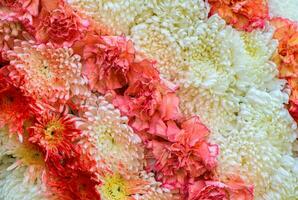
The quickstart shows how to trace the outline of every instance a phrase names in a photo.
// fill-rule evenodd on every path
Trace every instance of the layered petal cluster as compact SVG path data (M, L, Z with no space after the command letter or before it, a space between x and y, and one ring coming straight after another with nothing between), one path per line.
M209 132L200 122L198 118L194 117L186 120L181 123L181 130L172 123L171 128L179 133L173 136L173 143L168 142L156 141L152 141L153 155L156 159L154 167L158 173L159 171L158 177L169 187L181 188L186 189L189 183L189 180L193 181L206 174L206 172L210 172L216 165L216 160L219 150L217 145L211 145L205 140Z
M296 193L297 189L293 186L297 180L294 167L297 163L292 154L292 144L295 139L295 124L283 106L288 101L288 94L283 89L286 81L277 79L278 71L271 59L277 45L276 41L272 40L273 30L268 27L263 31L256 30L249 33L238 32L232 28L226 25L224 21L215 15L206 20L198 20L193 27L185 27L181 26L178 34L176 27L171 26L167 27L162 23L166 17L171 18L171 13L164 12L136 25L131 28L131 38L135 42L137 50L141 51L143 55L157 58L159 68L164 76L169 78L181 86L179 91L182 111L187 114L191 114L195 112L210 129L212 140L220 145L221 153L219 157L219 176L224 179L232 173L239 173L246 182L255 185L255 194L257 199L292 198ZM275 182L280 177L284 178L286 187L279 191ZM253 103L254 106L248 106L249 99L251 94L263 107ZM290 167L284 167L284 158L289 159ZM276 169L287 171L285 176L277 173ZM261 173L253 173L253 169L258 169ZM253 147L252 152L248 154L248 149ZM264 184L273 186L263 188ZM274 153L268 149L277 149ZM277 167L271 164L276 162ZM262 109L265 104L267 109ZM262 140L254 138L262 137ZM256 161L256 155L260 155Z
M22 91L27 95L32 97L37 100L43 101L52 105L65 103L72 98L76 96L83 98L89 94L86 85L86 79L81 76L81 68L80 57L73 54L73 50L69 48L56 48L50 43L37 45L32 42L22 41L18 41L13 50L9 52L10 66L8 66L9 76L17 87L19 86Z
M233 25L236 29L240 30L251 31L257 28L262 28L265 26L265 22L269 19L269 15L268 0L208 0L211 6L210 15L217 13L229 24Z

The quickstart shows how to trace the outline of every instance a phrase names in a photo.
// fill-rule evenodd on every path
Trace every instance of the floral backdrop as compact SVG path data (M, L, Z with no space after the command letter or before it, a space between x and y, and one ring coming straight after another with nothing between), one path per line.
M298 104L298 2L293 0L72 0L0 0L0 200L219 200L298 200L298 142L297 138Z

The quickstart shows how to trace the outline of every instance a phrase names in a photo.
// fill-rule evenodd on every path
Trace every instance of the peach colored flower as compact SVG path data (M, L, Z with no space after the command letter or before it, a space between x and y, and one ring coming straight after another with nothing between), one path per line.
M211 9L209 15L214 15L212 14L218 13L222 18L226 20L227 23L232 25L236 28L240 30L251 31L257 28L263 28L265 24L265 21L269 19L269 15L268 2L267 0L208 0L211 6Z
M298 24L287 19L279 18L274 18L271 20L271 24L276 28L276 30L273 37L279 41L278 52L279 53L274 56L274 60L278 65L280 72L280 76L283 78L290 77L298 77Z
M55 49L50 43L46 45L42 44L38 45L28 42L19 42L15 46L13 51L8 52L11 66L9 66L9 77L13 80L14 84L20 86L20 88L25 94L34 98L34 99L42 101L52 105L57 104L65 103L74 96L84 96L88 91L86 80L81 75L81 65L79 56L73 54L72 50L67 48L59 48Z
M97 38L91 43L86 46L83 53L84 63L83 73L88 77L89 81L89 85L92 90L97 91L101 93L105 93L107 91L121 88L128 83L128 77L127 77L130 67L134 60L135 55L135 51L133 46L132 41L128 40L122 36L102 36Z
M153 154L156 160L154 170L158 172L158 176L164 183L167 187L174 187L182 189L186 187L189 183L192 180L200 177L214 168L217 163L216 158L219 152L217 145L211 145L205 140L209 133L208 129L204 126L201 123L197 117L193 117L181 123L181 128L179 132L173 136L175 138L173 143L169 142L164 142L155 140L152 143ZM179 130L179 128L172 124L172 129Z
M249 185L247 185L239 178L233 178L228 181L229 182L224 183L215 181L197 181L190 185L189 190L189 195L188 200L207 200L205 199L212 200L252 200L254 199L253 190L254 192L253 186Z
M271 23L276 29L273 37L279 41L278 52L274 55L273 59L278 66L279 70L279 74L281 78L286 78L291 89L290 101L288 107L289 111L295 120L298 121L298 23L290 21L290 20L282 18L272 18Z

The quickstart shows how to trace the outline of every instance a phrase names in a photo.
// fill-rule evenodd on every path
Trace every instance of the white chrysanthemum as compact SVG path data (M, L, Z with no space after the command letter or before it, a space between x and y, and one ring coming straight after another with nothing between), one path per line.
M112 29L114 33L121 34L121 33L128 34L129 32L129 27L137 20L141 20L141 16L146 14L145 8L147 8L146 3L142 0L116 0L112 1L108 0L67 0L71 5L79 7L81 11L87 14L92 17L96 20L108 26Z
M92 150L93 157L100 160L102 159L107 164L109 168L114 169L119 167L119 164L123 165L132 172L133 171L137 171L143 168L144 150L139 136L135 134L132 130L127 124L127 117L121 117L119 110L115 109L113 105L109 103L102 97L97 97L94 95L88 99L87 103L83 107L81 117L87 121L82 124L80 128L84 131L84 134L91 138L91 143L95 145L95 149Z
M25 151L19 152L22 145L17 142L19 141L10 137L6 130L2 129L0 131L0 195L0 200L17 200L21 199L28 200L34 200L45 199L45 192L43 187L41 183L41 176L37 178L35 174L39 174L39 167L35 167L26 165L28 160L20 155L28 155ZM35 176L34 180L32 180L32 176ZM28 180L31 178L32 181ZM28 176L31 175L31 177Z
M24 182L24 174L27 169L24 167L16 168L15 170L11 171L7 171L6 169L7 165L5 166L2 162L4 161L0 161L0 171L1 169L0 176L0 199L3 200L35 200L46 199L42 190L39 184L30 183Z
M298 176L295 167L297 168L298 162L293 159L291 146L295 138L295 132L296 126L289 114L283 107L282 103L287 100L287 95L277 91L269 93L260 91L252 88L248 93L241 106L237 121L237 127L238 128L223 136L210 135L220 146L221 151L219 159L218 171L221 178L223 179L232 173L240 174L246 181L255 185L255 193L256 199L292 199L297 191L297 186Z
M276 0L269 0L269 6L270 16L273 17L281 17L290 19L296 21L298 21L298 11L297 13L298 8L298 4L297 0L282 0L284 1Z

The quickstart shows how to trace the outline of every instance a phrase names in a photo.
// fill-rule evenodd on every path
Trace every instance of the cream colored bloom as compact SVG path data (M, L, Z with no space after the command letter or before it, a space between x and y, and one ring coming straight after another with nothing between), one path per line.
M110 169L117 169L119 165L123 165L131 171L136 172L143 168L144 150L140 139L127 124L128 120L126 117L121 117L119 110L115 109L113 105L109 103L102 97L96 97L95 95L90 97L86 103L82 108L81 117L86 120L80 127L86 136L90 137L91 143L96 147L92 151L92 156L100 161L103 160Z
M42 160L40 163L37 159L33 159L34 155L36 158L36 154L32 154L32 150L24 148L24 144L22 144L14 137L9 137L9 133L4 129L0 129L0 194L0 199L7 200L17 200L21 199L28 200L34 200L45 199L45 189L41 183L42 165L41 167Z
M295 0L286 0L282 1L278 0L269 0L269 6L270 16L273 17L281 17L290 19L294 21L298 21L298 11L297 13L298 7L298 2Z

